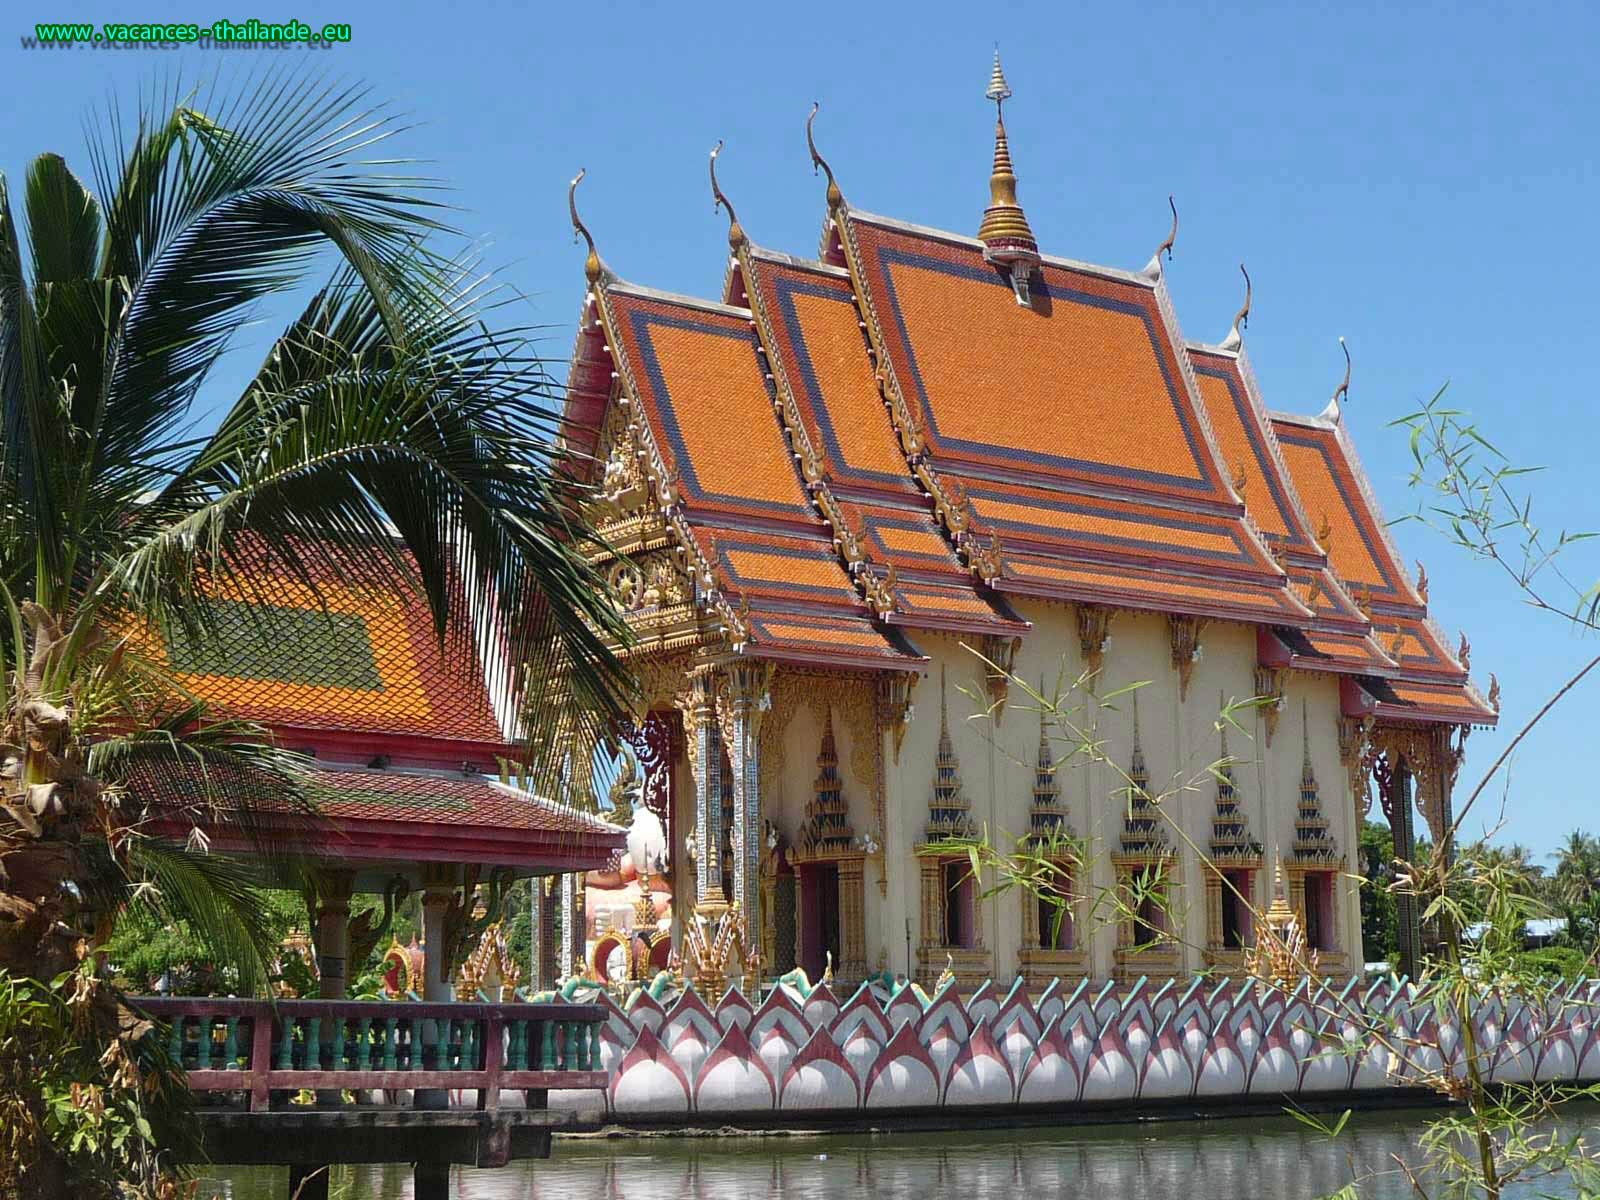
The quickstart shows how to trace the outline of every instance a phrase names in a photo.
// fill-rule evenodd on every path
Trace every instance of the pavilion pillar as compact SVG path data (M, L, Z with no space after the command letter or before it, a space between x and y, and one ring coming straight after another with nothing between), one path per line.
M452 867L428 864L423 869L423 934L425 951L424 964L423 1000L435 1002L450 1002L454 997L450 981L451 965L446 945L446 927L449 910L457 898L457 886ZM447 1089L427 1088L414 1091L413 1106L418 1109L444 1109L449 1105ZM432 1022L422 1024L422 1039L425 1059L434 1059L439 1033Z
M354 872L349 870L325 870L318 873L315 882L317 898L316 929L315 940L319 974L319 997L323 999L344 999L348 991L349 921L351 899L354 887ZM327 1195L328 1172L324 1171L305 1183L304 1197L308 1200ZM316 1102L322 1106L339 1107L343 1102L341 1089L318 1089ZM331 1022L323 1022L322 1030L329 1041L323 1041L319 1051L324 1062L332 1058Z
M348 989L349 920L351 899L354 886L354 872L347 870L327 870L318 873L316 884L318 901L316 945L319 971L319 997L325 999L344 999Z
M761 717L770 704L769 687L771 671L768 664L740 660L730 668L733 741L729 748L733 773L735 823L732 832L733 847L734 897L741 909L745 932L743 948L747 961L759 956L761 941L761 884L760 869L762 810L760 788L759 732ZM754 969L755 979L747 978L743 982L747 993L760 984L758 964Z
M560 952L554 979L559 979L571 972L586 958L586 917L584 911L583 877L581 873L569 873L562 875L560 889L561 923Z

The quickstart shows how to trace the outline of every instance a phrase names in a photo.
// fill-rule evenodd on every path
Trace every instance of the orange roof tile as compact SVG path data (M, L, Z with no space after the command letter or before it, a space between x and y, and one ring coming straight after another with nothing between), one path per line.
M1056 558L1011 552L1006 555L1007 575L995 585L1003 591L1027 594L1054 595L1165 612L1180 611L1232 620L1261 621L1264 613L1275 613L1268 621L1289 624L1304 615L1284 589L1238 582L1231 583L1111 563L1080 565L1067 564Z
M1203 422L1152 289L1136 282L1047 263L1035 275L1033 306L1015 304L1008 282L984 260L976 242L908 229L871 217L851 216L852 241L900 387L927 425L930 448L941 464L961 463L1054 481L1068 481L1233 505L1206 438Z
M458 625L441 647L427 602L418 593L351 584L357 571L316 579L316 591L265 558L250 573L249 589L214 587L209 603L223 642L197 646L176 629L146 635L145 651L172 671L178 682L218 710L280 729L317 730L501 744L505 740L490 700L476 646ZM458 589L454 609L460 614L466 602Z
M1362 473L1352 447L1337 428L1323 422L1274 414L1272 424L1295 486L1313 520L1328 522L1330 544L1324 547L1339 578L1348 584L1371 589L1374 598L1422 608L1421 598L1417 595L1381 522L1375 502L1367 497Z

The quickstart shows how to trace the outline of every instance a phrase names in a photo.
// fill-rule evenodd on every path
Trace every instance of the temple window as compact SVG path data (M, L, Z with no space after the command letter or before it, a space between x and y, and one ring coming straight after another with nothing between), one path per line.
M1207 943L1204 958L1209 966L1242 967L1244 953L1254 942L1253 912L1254 882L1263 865L1263 848L1251 835L1238 799L1227 735L1227 721L1223 721L1220 732L1221 765L1217 771L1216 794L1205 883L1207 907ZM1219 693L1219 709L1226 701Z
M946 845L973 837L976 832L970 817L970 806L963 793L958 760L949 731L946 685L941 671L940 733L924 840L915 848L920 861L921 893L921 933L918 949L918 975L929 985L949 966L963 986L975 986L992 973L992 954L985 948L982 930L982 906L976 881L970 877L970 861L964 847Z
M1140 737L1138 693L1133 692L1133 738L1127 787L1116 794L1124 809L1119 847L1111 856L1122 900L1114 960L1117 979L1127 981L1141 976L1173 978L1181 971L1181 949L1173 937L1168 912L1175 900L1177 856L1164 826L1164 818L1148 790L1148 775Z
M850 984L866 976L863 883L864 852L856 839L844 793L831 708L827 712L816 762L817 773L796 842L787 856L794 869L795 904L792 931L785 930L788 940L774 949L777 961L793 960L813 980L820 979L831 962L836 977Z
M1291 910L1297 915L1308 947L1318 953L1318 969L1327 974L1340 974L1349 967L1341 950L1337 916L1337 876L1344 871L1346 862L1322 812L1319 787L1310 756L1308 707L1303 701L1303 760L1292 850L1285 862Z
M1082 899L1075 894L1084 859L1084 848L1072 835L1061 800L1056 767L1049 739L1045 712L1041 709L1029 821L1028 839L1033 850L1046 858L1052 870L1035 889L1022 889L1022 936L1019 958L1020 971L1031 986L1053 979L1083 973L1087 962L1077 940L1079 914L1074 910Z

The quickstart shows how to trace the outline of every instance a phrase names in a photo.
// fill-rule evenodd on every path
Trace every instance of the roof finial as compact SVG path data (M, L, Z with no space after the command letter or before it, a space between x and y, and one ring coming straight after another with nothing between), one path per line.
M843 202L842 191L838 186L830 166L817 149L813 134L813 125L821 104L814 101L813 107L806 123L806 134L809 151L813 162L814 174L820 169L826 176L828 182L827 199L830 209L838 206Z
M1178 216L1173 195L1169 194L1168 200L1172 215L1172 224L1167 237L1143 269L1143 274L1153 282L1159 280L1162 274L1161 260L1164 253L1170 262L1179 227Z
M1346 360L1346 369L1342 382L1335 391L1331 400L1321 415L1324 420L1339 421L1342 412L1341 402L1347 402L1351 373L1351 357L1344 336L1339 336L1339 344Z
M730 247L737 252L748 240L739 222L732 205L720 188L716 171L716 162L724 147L724 141L720 139L717 144L710 153L709 167L711 184L715 200L714 211L720 211L725 207L730 221L728 237Z
M574 243L580 236L587 245L588 253L585 264L585 274L591 286L599 281L604 269L593 238L578 214L575 201L577 187L585 177L587 169L581 169L569 184L569 212L574 231Z
M1242 305L1236 314L1229 332L1223 342L1223 349L1237 349L1242 343L1242 332L1248 327L1253 291L1253 285L1245 265L1241 262L1239 266L1246 283L1246 294Z
M1008 271L1019 304L1028 305L1030 301L1028 280L1040 262L1038 245L1016 195L1017 180L1012 165L1003 117L1003 102L1012 95L1000 65L999 54L996 48L994 68L985 95L997 104L997 120L994 157L990 183L991 198L976 236L985 244L984 260Z

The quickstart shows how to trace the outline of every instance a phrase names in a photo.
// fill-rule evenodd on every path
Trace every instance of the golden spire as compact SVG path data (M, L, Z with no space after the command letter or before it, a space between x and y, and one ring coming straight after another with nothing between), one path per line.
M720 140L710 153L709 167L711 184L714 196L714 211L720 211L725 207L730 221L728 236L730 247L736 252L747 242L747 238L739 222L732 205L720 188L716 171L716 163L725 143Z
M1010 270L1020 303L1027 303L1026 281L1040 261L1037 242L1017 198L1017 180L1012 165L1003 117L1003 102L1012 95L1002 70L997 49L991 79L985 95L997 104L997 120L993 165L990 183L991 197L977 235L985 245L984 260Z

